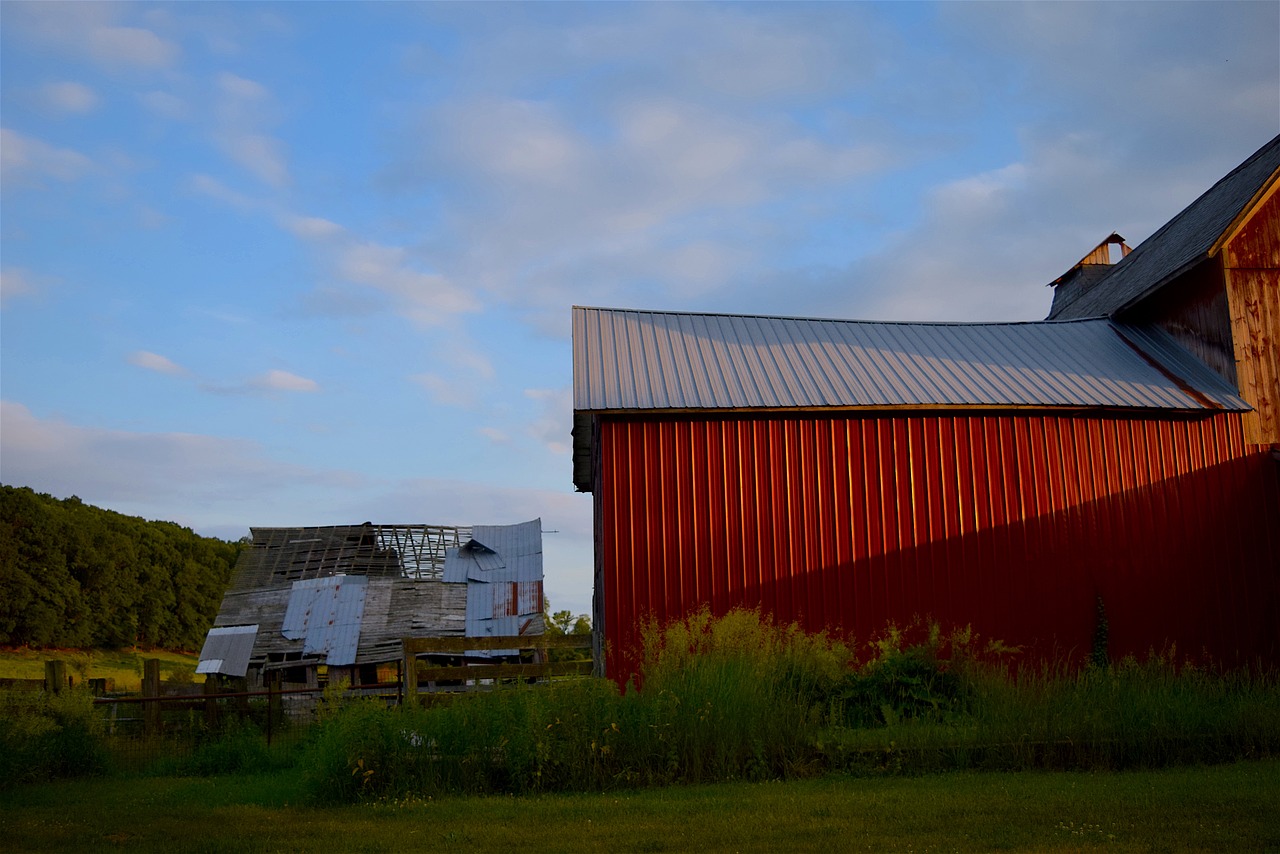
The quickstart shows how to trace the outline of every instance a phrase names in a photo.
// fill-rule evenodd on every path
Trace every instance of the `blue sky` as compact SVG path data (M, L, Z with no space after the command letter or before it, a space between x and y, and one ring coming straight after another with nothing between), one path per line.
M815 4L1 3L0 8L0 480L233 539L258 526L388 523L487 524L544 519L547 591L555 607L590 610L591 501L571 486L570 306L581 305L898 320L1026 320L1047 314L1050 282L1114 229L1136 244L1280 130L1280 3Z

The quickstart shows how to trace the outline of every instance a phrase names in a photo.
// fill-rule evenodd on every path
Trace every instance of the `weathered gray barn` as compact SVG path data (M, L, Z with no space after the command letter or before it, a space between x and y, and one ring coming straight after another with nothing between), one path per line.
M278 670L287 682L314 684L319 666L348 677L353 685L377 682L377 666L400 661L405 637L473 637L539 634L543 631L541 521L536 521L500 526L375 525L252 529L252 544L243 552L201 656L198 672L248 678L250 685L260 685L267 674Z

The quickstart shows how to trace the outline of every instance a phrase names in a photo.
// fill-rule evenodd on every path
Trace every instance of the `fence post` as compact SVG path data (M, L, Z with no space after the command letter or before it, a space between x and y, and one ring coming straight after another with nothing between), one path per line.
M206 728L210 731L215 731L218 723L218 713L217 696L220 692L221 684L221 677L217 674L211 673L206 675L203 691L206 697L205 704L205 720Z
M65 662L61 660L50 660L45 662L45 690L54 694L60 693L68 685L65 668Z
M142 687L144 714L144 725L146 733L150 735L158 734L161 730L160 679L160 661L156 659L145 659L144 664L144 670Z
M280 694L282 675L281 671L272 671L265 682L268 693L267 702L267 742L268 746L272 744L274 721L279 714L281 724L283 724L282 703L282 698Z
M403 702L408 705L417 706L418 676L416 664L416 652L409 639L404 639L403 643L404 651L401 672L401 680L403 691Z

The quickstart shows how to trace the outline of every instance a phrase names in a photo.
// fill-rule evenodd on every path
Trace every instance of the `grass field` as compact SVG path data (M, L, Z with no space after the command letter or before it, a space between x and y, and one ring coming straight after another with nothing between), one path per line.
M136 692L140 690L144 660L153 658L161 660L161 680L203 681L203 677L195 677L194 670L200 660L198 654L158 650L71 650L12 648L0 648L0 679L38 680L44 678L45 661L57 659L65 661L67 673L78 684L88 678L104 678L108 680L108 690Z
M10 851L173 851L179 839L183 850L204 852L329 851L385 852L446 847L470 851L819 851L1069 851L1098 848L1120 851L1263 851L1280 849L1280 760L1121 773L964 773L872 779L834 775L807 781L674 787L606 794L517 797L459 797L432 801L318 808L297 805L305 793L296 772L204 778L136 778L65 781L0 792L0 837Z

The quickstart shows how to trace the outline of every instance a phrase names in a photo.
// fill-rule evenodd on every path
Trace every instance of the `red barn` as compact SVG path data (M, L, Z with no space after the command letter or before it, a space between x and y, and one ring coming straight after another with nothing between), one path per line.
M975 630L1043 656L1083 656L1091 650L1099 603L1106 614L1112 656L1168 646L1228 663L1280 660L1280 411L1280 140L1278 136L1119 262L1110 263L1115 234L1057 281L1050 320L992 324L895 323L573 308L575 486L595 496L595 625L604 633L607 675L624 682L637 665L639 623L680 617L706 604L718 615L736 606L759 607L776 618L866 639L887 624L922 617Z

